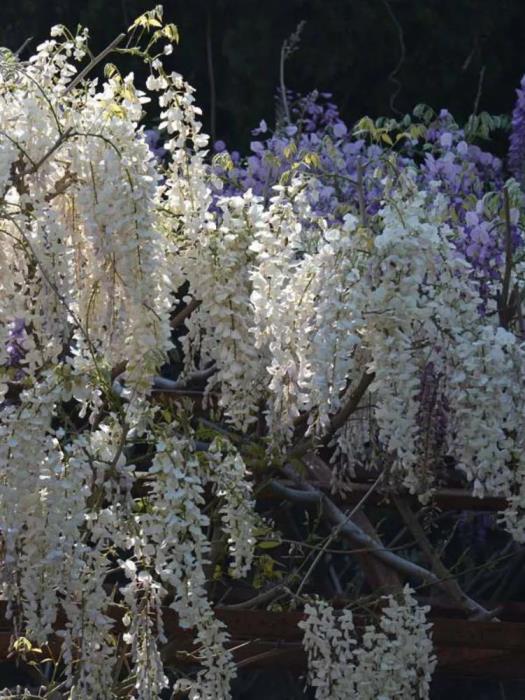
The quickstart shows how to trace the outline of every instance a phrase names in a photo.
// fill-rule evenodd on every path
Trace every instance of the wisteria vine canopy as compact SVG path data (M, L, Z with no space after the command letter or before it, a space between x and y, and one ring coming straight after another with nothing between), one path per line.
M433 506L441 490L453 488L478 499L499 498L502 510L485 525L493 544L515 554L525 540L525 329L522 310L524 277L525 83L517 96L507 161L492 155L485 146L492 130L510 127L507 119L480 113L460 127L445 109L437 114L421 106L405 117L345 124L326 93L295 95L281 85L279 116L273 129L263 120L255 130L247 158L203 134L192 87L163 64L179 35L159 6L139 17L101 56L90 53L88 29L56 26L28 61L5 49L0 56L0 521L2 608L12 627L10 653L33 668L35 687L2 690L3 696L88 699L181 697L227 700L237 673L236 654L217 608L299 611L311 698L368 700L430 697L436 660L428 603L444 599L468 619L497 619L498 613L469 583L468 571L455 561L466 514L438 514ZM194 641L174 655L166 618L169 610ZM146 85L120 72L119 61L126 54L146 63ZM145 105L161 113L158 129L145 122ZM347 508L344 499L360 487L358 504ZM93 69L104 64L104 78L93 78Z

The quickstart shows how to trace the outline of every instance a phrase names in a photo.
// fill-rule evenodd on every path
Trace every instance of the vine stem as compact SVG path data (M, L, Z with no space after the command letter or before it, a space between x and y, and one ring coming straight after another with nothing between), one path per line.
M64 91L64 95L68 94L71 91L88 75L91 70L122 42L126 35L125 33L121 33L104 49L96 56L89 63L69 84Z

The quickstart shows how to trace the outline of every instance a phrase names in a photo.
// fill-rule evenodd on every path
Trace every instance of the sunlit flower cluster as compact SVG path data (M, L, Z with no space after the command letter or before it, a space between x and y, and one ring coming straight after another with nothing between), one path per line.
M248 572L253 549L250 489L242 460L230 445L224 461L219 451L204 467L195 454L191 436L184 440L170 420L163 420L148 398L154 378L172 346L170 316L174 303L172 293L184 277L170 265L176 246L178 220L188 236L192 227L200 233L199 207L186 207L188 190L196 195L201 151L206 139L200 135L190 92L178 75L166 75L157 59L147 87L159 91L167 128L174 136L170 144L171 176L162 178L139 124L147 97L135 85L133 75L123 77L110 65L104 82L74 79L86 52L87 32L74 36L59 26L28 63L3 54L0 77L1 227L0 337L3 404L0 411L0 528L3 554L2 587L17 632L43 648L54 630L62 642L61 659L71 698L110 698L119 679L119 658L127 654L133 667L136 698L154 698L168 685L161 656L164 637L162 607L169 596L183 626L193 628L202 653L202 669L192 687L193 698L226 698L234 671L223 625L215 618L206 589L207 541L203 489L211 479L224 503L222 514L236 576ZM140 484L132 456L137 439L150 445L150 471L155 480L145 510L139 507L133 491ZM119 642L109 610L114 603L124 606L126 632ZM107 578L116 574L121 580L118 596ZM191 136L198 155L190 156L185 145ZM169 202L170 215L162 221L158 211ZM123 390L115 393L112 381L117 373ZM188 178L188 161L193 162L195 178Z

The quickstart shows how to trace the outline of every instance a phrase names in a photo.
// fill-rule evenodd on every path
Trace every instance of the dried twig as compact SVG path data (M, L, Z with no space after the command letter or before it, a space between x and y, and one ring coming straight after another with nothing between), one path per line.
M389 80L394 86L394 91L391 93L389 102L390 108L394 114L401 116L402 112L395 106L395 102L401 90L402 85L397 75L405 60L406 56L406 49L403 29L388 0L383 0L384 5L397 31L400 50L400 55L398 61L388 76Z
M305 22L304 20L297 25L296 30L282 43L280 58L280 86L282 105L285 118L287 124L291 124L291 116L287 98L285 80L285 65L286 61L299 46L300 38Z
M473 109L473 115L476 115L478 111L481 98L482 94L484 78L486 69L486 65L483 65L480 71L478 82L478 86Z
M212 142L215 142L216 138L216 89L213 56L212 33L212 11L210 6L207 13L206 34L206 50L207 64L209 83L210 115L210 134Z

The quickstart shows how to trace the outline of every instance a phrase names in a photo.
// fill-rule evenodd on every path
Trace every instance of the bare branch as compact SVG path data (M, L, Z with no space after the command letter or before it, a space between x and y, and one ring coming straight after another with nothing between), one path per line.
M172 320L171 323L172 328L176 328L182 324L191 314L195 310L201 305L201 301L194 298L192 298L190 302L180 311L178 312Z
M480 610L476 603L473 608L473 601L462 590L457 581L443 563L425 534L424 530L405 499L394 496L393 500L407 527L425 555L432 567L434 573L438 575L442 582L441 587L446 590L450 597L466 608L471 612L481 615L485 618L492 615L492 611Z
M325 440L330 437L340 428L344 425L352 413L357 409L360 402L369 387L372 383L375 377L374 373L365 373L362 376L356 388L350 395L348 400L338 413L331 420L329 428L325 436Z
M356 523L351 520L352 513L348 515L338 508L332 500L327 495L302 481L296 473L296 482L301 485L302 489L283 489L282 485L278 487L280 494L295 502L314 503L314 497L322 507L324 516L336 527L334 538L339 534L349 539L353 544L364 548L380 560L404 576L415 579L425 584L436 586L450 596L449 582L452 577L449 573L444 580L434 573L423 567L400 556L385 548L372 537L364 532ZM491 612L463 593L460 605L472 615L487 617L491 617ZM287 471L289 477L294 470L288 466Z
M99 63L120 44L126 35L122 33L114 39L111 43L96 56L89 63L72 81L66 88L63 94L66 95L78 85L91 71L95 66Z

